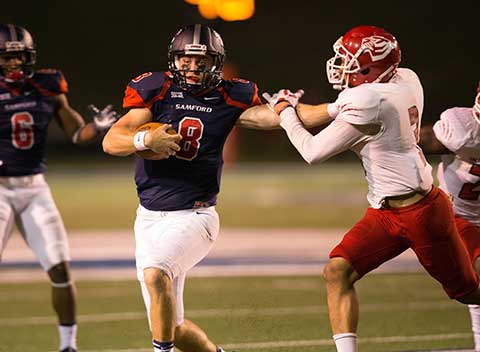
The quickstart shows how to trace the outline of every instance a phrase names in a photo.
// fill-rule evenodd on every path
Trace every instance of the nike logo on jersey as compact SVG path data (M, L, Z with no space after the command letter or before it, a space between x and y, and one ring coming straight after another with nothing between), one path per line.
M221 97L204 97L204 100L216 100L220 98Z

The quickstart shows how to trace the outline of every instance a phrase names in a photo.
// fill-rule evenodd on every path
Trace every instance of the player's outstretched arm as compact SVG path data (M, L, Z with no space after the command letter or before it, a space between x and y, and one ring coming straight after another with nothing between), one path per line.
M71 107L65 94L61 94L56 97L57 103L57 108L55 112L55 117L65 132L71 139L74 144L85 144L92 141L107 130L117 119L117 113L113 110L111 104L101 111L92 105L90 109L94 108L93 113L93 121L86 124L84 119L76 110Z
M323 103L324 104L312 105L300 103L296 106L296 111L299 118L303 124L306 128L310 128L320 126L328 123L332 121L335 117L338 112L336 110L333 104Z
M281 108L294 105L299 119L306 128L310 128L324 125L332 121L336 116L339 113L334 104L323 103L323 104L313 105L298 103L304 92L301 89L294 93L286 89L282 89L271 96L265 92L263 95L268 104L253 107L248 109L241 115L237 125L244 127L256 129L276 129L280 127L279 112L276 112L274 107L277 103Z
M156 160L163 158L167 158L180 149L178 142L182 137L177 134L170 134L166 131L172 126L166 124L158 128L152 132L145 132L140 134L135 130L145 123L152 121L152 114L149 108L134 108L122 117L109 129L102 142L103 149L105 153L117 156L127 156L139 150L151 149L160 155ZM139 136L143 140L136 140ZM141 144L142 148L138 149Z
M237 126L253 129L264 129L262 130L276 129L280 128L280 120L278 115L270 109L268 107L265 103L262 105L257 105L249 108L242 113L239 118L237 122Z
M434 132L432 125L426 125L421 127L420 132L420 139L418 144L421 148L425 154L451 154L452 152L441 143L437 138Z
M263 94L267 104L252 107L243 112L237 123L238 126L255 129L276 129L280 127L279 112L274 109L274 107L277 103L289 105L296 105L303 94L303 90L299 90L294 93L286 89L283 89L271 96L267 93Z

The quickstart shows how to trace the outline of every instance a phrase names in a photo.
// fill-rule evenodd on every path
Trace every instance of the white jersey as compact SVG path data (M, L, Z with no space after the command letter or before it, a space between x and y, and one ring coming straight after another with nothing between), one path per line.
M367 137L351 148L361 159L369 186L368 201L373 208L380 208L384 197L406 194L415 191L427 191L431 186L433 182L431 167L426 161L421 150L417 145L423 110L423 89L417 76L413 71L406 69L399 69L397 74L389 83L382 83L364 84L341 92L335 103L340 111L336 119L356 125L377 124L381 125L381 132L374 136Z
M472 108L457 108L445 110L441 115L440 120L436 122L433 128L436 137L443 145L454 153L454 157L450 155L443 156L438 168L438 177L441 188L452 196L454 212L478 226L480 226L480 126L472 114Z
M308 162L321 161L350 148L361 158L369 188L367 199L373 208L380 208L385 197L407 194L416 191L424 192L429 190L433 183L431 167L426 161L422 151L417 145L423 109L423 89L417 75L409 69L398 69L398 72L390 82L365 84L341 91L335 104L339 112L336 118L329 126L313 137L304 128L299 126L300 122L294 119L289 112L281 114L281 126L286 130L290 140ZM380 131L373 136L361 133L354 125L380 125Z

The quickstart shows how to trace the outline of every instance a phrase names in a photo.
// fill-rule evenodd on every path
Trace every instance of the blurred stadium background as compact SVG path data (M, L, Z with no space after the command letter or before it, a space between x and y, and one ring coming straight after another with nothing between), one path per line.
M266 0L246 1L255 5L251 18L240 21L226 21L221 18L207 19L201 16L198 6L182 0L150 1L131 3L85 0L81 2L28 0L21 3L11 1L2 3L0 22L20 24L32 32L37 45L38 67L61 68L70 84L70 103L87 118L86 106L91 103L101 106L112 103L120 113L124 88L130 79L145 71L166 69L166 52L170 39L180 27L190 23L204 23L213 27L223 36L227 50L228 74L255 81L261 91L272 92L284 87L306 90L304 102L315 103L335 100L336 95L325 78L325 60L332 56L332 43L352 26L367 24L382 26L396 35L402 48L403 65L414 69L422 79L425 91L424 123L434 123L441 111L452 106L471 106L480 74L478 36L478 0L442 4L432 1L415 2L353 1L342 2L298 1L294 3ZM218 208L221 216L223 240L203 267L212 269L245 264L250 268L249 276L235 271L206 279L200 270L188 283L186 292L187 310L217 340L231 348L252 351L332 351L322 283L318 276L330 248L352 224L362 216L366 206L363 170L350 152L322 165L307 166L281 131L266 132L238 130L231 135L226 154L227 161ZM131 244L131 229L137 202L133 180L133 158L115 158L103 154L98 143L83 148L73 147L53 123L50 132L48 179L73 243L72 254L79 279L80 348L85 351L149 351L145 317L138 287L133 278L131 249L121 252L121 262L108 257L108 249L117 248L112 242ZM437 284L416 265L409 254L380 274L369 277L358 286L363 311L360 331L363 351L395 351L468 347L473 345L466 308L447 299ZM6 250L6 264L0 267L0 351L47 351L57 344L45 277L17 241L19 236ZM107 270L96 278L87 262L97 252L95 265ZM102 253L118 267L108 272L108 260L102 260ZM265 267L271 264L278 269L266 275ZM291 266L302 269L295 274Z

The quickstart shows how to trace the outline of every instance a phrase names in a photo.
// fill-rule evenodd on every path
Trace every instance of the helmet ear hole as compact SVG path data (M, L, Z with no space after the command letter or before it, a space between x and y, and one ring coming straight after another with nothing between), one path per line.
M361 74L364 75L368 75L370 72L371 71L369 67L366 68L360 71Z

